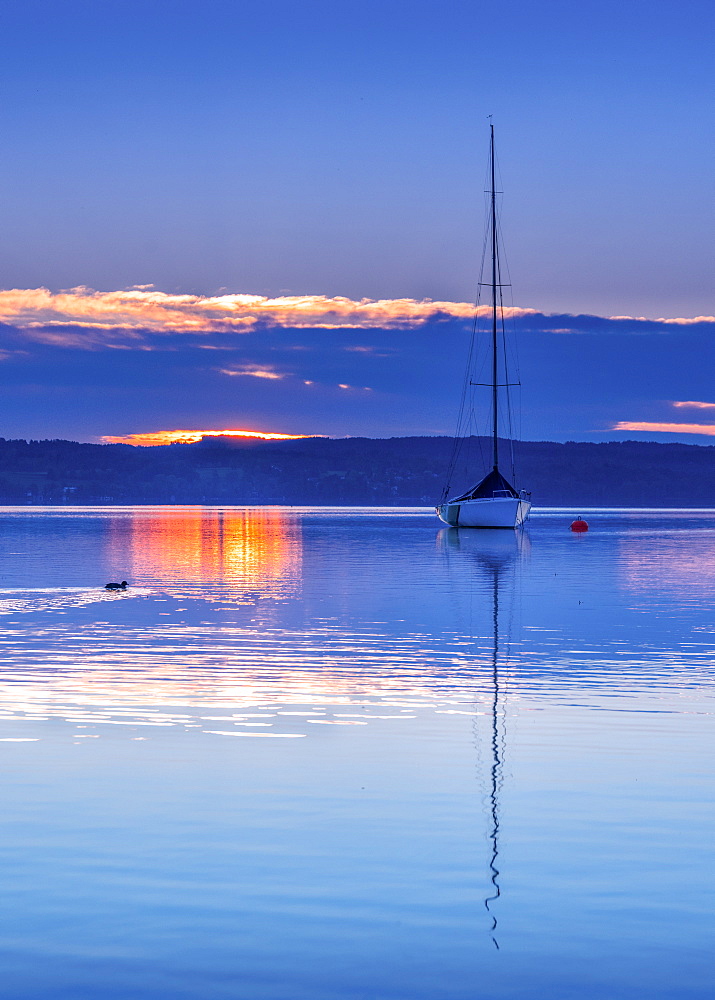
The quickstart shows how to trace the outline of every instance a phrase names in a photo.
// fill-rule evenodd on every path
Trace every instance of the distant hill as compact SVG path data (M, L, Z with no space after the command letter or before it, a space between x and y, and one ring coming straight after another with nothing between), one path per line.
M60 440L32 441L0 439L0 504L97 504L162 503L340 505L432 505L441 497L452 450L452 440L445 437L410 437L379 439L364 438L237 442L211 438L198 444L143 448L121 445L92 445ZM517 485L531 490L535 506L610 506L715 507L715 446L629 442L587 443L522 442L516 449ZM489 443L473 437L464 443L457 457L452 482L452 491L464 489L479 479L488 460ZM509 473L509 445L503 444L503 472Z

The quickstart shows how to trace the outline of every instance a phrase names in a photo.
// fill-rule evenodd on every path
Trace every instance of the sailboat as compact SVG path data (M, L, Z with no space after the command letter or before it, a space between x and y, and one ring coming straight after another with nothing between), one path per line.
M441 502L436 508L436 513L443 522L453 527L488 528L515 528L525 524L531 508L530 494L523 490L517 490L501 472L499 466L499 390L503 388L508 404L509 382L505 350L499 351L500 333L503 344L504 321L501 290L503 286L501 279L498 224L496 204L494 127L490 124L489 176L490 176L488 233L491 255L491 334L490 382L485 383L472 382L471 370L474 351L472 345L466 378L460 422L462 422L464 404L473 385L485 385L491 389L491 448L492 468L474 487L451 499L447 499L450 486L446 485ZM479 311L477 302L472 338L476 336ZM455 450L450 475L454 467ZM480 288L486 283L480 282Z

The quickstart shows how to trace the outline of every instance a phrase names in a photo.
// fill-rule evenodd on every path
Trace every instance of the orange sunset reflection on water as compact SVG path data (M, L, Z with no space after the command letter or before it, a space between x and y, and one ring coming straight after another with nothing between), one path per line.
M136 585L159 585L173 592L189 593L198 588L205 594L206 586L218 585L221 591L249 590L254 599L257 591L262 596L279 597L297 594L300 587L302 560L302 542L298 519L279 509L216 509L196 507L180 507L148 512L134 512L130 518L116 518L111 521L108 544L110 561L118 574L126 573Z
M169 726L196 728L215 735L262 736L308 735L320 725L363 726L371 715L407 718L417 706L433 706L472 714L479 692L472 671L463 676L464 663L473 659L474 649L456 636L436 639L411 629L386 630L378 623L348 624L328 617L293 621L278 613L276 605L302 597L303 547L299 515L281 508L168 507L110 511L103 536L106 563L118 579L131 580L127 591L111 594L99 588L73 593L19 595L15 610L24 612L16 622L7 621L4 669L0 681L0 719L33 722L54 718L78 726L77 739L127 726L139 728L136 735ZM40 627L23 621L25 612L47 614ZM88 621L83 609L97 609Z

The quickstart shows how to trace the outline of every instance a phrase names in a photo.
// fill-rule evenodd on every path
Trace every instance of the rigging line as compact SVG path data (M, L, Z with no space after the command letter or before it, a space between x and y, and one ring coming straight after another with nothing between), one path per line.
M456 426L450 456L448 461L446 481L442 493L442 502L446 499L449 492L454 471L463 443L463 431L465 420L465 409L468 386L468 373L471 363L474 346L474 325L473 325L468 352L467 373L462 386ZM467 423L470 417L467 413Z
M517 321L513 313L509 321L510 331L509 343L511 363L515 374L514 380L517 386L521 386L519 347L517 332ZM521 390L517 393L515 421L516 425L514 436L514 449L516 444L522 440L523 434L523 402ZM504 246L502 237L502 251L504 267L506 273L508 292L508 305L514 310L514 295L507 255Z
M513 310L514 304L513 288L506 250L504 242L501 222L499 219L499 236L502 259L507 281L504 286L510 289L508 295L509 300L508 304ZM510 351L516 376L515 381L521 382L518 347L515 336L511 340ZM512 316L511 323L511 331L515 332L514 318Z
M494 128L493 124L490 124L491 137L490 148L491 202L491 248L492 308L492 413L493 425L492 430L493 464L494 471L498 469L498 395L497 316L497 236L496 209Z
M514 446L514 426L512 402L508 377L507 341L503 309L503 301L501 302L502 310L502 343L503 347L505 376L506 387L505 391L507 419L507 423L509 434L509 444L511 464L511 471L512 483L516 477Z
M470 383L475 361L475 347L478 347L479 321L479 308L481 304L481 285L478 283L465 378L462 387L455 433L447 466L446 480L442 493L441 502L445 501L450 491L452 479L466 438L471 436L470 431L475 430L480 456L480 463L484 462L483 448L479 428L476 423ZM488 218L484 228L479 274L480 283L483 276L487 250L489 231Z
M511 474L512 483L515 478L514 435L513 417L510 388L509 371L509 361L507 353L506 325L505 323L503 295L501 281L502 275L501 271L502 263L501 252L499 252L497 263L499 282L499 299L500 319L504 374L506 419L508 434Z
M446 499L450 489L452 478L464 440L462 433L464 425L465 408L469 389L470 373L472 365L477 328L477 321L479 300L477 299L472 326L466 372L462 388L455 435L448 464L447 479L442 494L442 502ZM467 419L469 423L469 414Z
M486 287L483 281L490 237L489 192L486 190L490 174L490 158L488 158L485 174L483 197L483 210L482 217L484 221L482 248L477 289L477 296L478 308L482 302L482 288ZM479 464L485 470L487 466L484 450L489 431L488 422L485 416L484 427L480 426L479 421L474 419L474 428L479 456ZM485 354L481 359L479 366L475 371L476 381L480 380L483 372L488 364L488 355ZM480 317L477 310L476 321L477 325L476 344L478 357L481 344L481 338ZM475 397L475 393L472 389L471 396L472 402Z
M506 331L506 322L504 314L504 298L502 289L508 286L510 300L513 306L513 293L507 255L505 250L501 223L501 219L497 217L499 256L499 289L503 359L506 387L506 414L507 420L512 483L516 477L514 418L512 399L509 389L509 369L510 359L514 364L516 375L516 383L520 383L520 373L515 345L507 342ZM500 176L500 188L502 186ZM503 276L507 279L505 283ZM502 266L505 274L502 273Z
M497 249L498 257L497 261L499 286L499 310L504 373L504 381L507 385L505 392L507 427L508 431L512 479L514 475L514 427L511 398L509 387L511 380L509 373L509 348L506 335L506 324L504 314L504 296L503 289L511 281L504 243L504 237L501 221L501 212L498 212L494 220L497 231ZM499 183L499 188L502 193L504 188L499 160L494 150L494 156L496 177Z

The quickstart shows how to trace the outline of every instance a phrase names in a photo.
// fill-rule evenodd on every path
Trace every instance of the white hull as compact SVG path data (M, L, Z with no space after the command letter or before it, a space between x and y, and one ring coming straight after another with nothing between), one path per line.
M446 503L436 508L437 515L444 523L454 527L487 528L515 528L521 526L529 517L531 503L523 499L508 497L506 498L488 498L462 501L455 503Z

